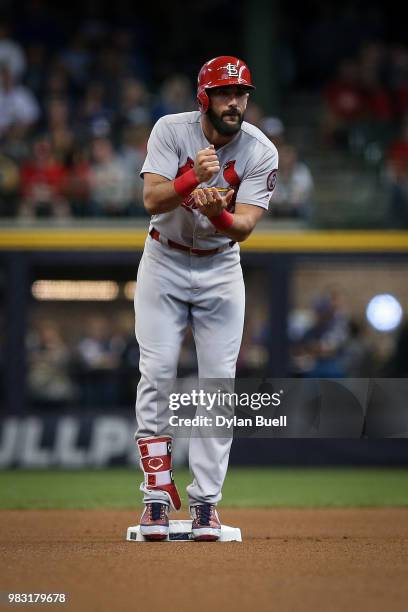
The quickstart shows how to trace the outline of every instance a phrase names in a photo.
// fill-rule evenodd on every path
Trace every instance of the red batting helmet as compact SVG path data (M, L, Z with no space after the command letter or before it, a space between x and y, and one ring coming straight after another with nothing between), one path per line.
M250 89L256 89L253 85L250 72L246 64L241 60L235 57L229 56L220 56L206 62L201 69L198 76L197 98L201 112L205 113L209 107L209 99L206 90L213 88L231 85L240 86Z

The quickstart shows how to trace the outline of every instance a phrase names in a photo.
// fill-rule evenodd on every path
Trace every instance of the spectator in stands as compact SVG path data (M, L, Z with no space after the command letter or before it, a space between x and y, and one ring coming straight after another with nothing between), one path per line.
M378 74L378 70L376 66L365 65L361 67L361 80L362 90L364 97L364 114L363 119L373 124L378 123L387 122L391 120L392 116L392 101L390 95L380 81Z
M147 90L143 83L133 78L126 78L121 85L121 95L118 116L118 128L127 125L150 125L150 102Z
M121 62L121 54L114 46L105 44L97 51L93 71L96 80L102 85L104 93L104 100L107 106L111 109L117 109L119 105L120 93L120 83L128 74L126 65Z
M42 99L46 88L47 76L47 51L46 47L43 43L37 42L39 43L34 43L27 48L27 66L24 78L24 83L33 93L37 99Z
M285 129L284 125L282 121L279 117L272 116L268 116L263 118L260 123L260 128L271 141L278 149L279 152L281 147L285 142Z
M371 142L376 142L380 145L386 140L389 123L393 115L393 109L391 96L383 84L385 68L384 51L383 45L378 43L370 43L364 45L357 60L345 60L340 63L338 76L326 86L324 93L326 107L322 127L324 143L328 145L349 148L358 153L363 152Z
M21 171L21 191L22 199L19 211L19 215L23 217L46 216L53 216L61 218L70 217L70 208L64 193L67 175L67 169L55 159L50 140L46 137L40 137L33 143L33 157L23 164Z
M385 84L387 72L386 49L385 44L381 41L377 40L375 41L371 40L363 43L358 54L358 61L362 75L366 74L370 75L370 80L375 81L381 84Z
M325 108L322 123L322 129L323 143L329 146L338 146L343 147L347 146L349 129L358 121L364 117L365 107L365 100L360 81L360 70L358 62L352 59L344 59L339 64L336 76L326 86L323 93Z
M360 65L360 74L361 88L364 99L364 111L362 117L350 129L349 144L350 150L355 153L370 156L372 147L377 148L380 156L387 141L392 128L393 104L391 96L382 82L383 64L380 51L375 46L371 50L367 49Z
M385 178L389 191L389 200L390 204L389 209L389 222L392 227L401 228L408 228L408 116L402 126L399 138L392 142L387 153L385 172Z
M32 331L29 335L27 341L28 369L28 384L30 397L35 404L44 407L55 407L67 404L75 399L76 392L71 375L71 353L63 338L58 326L54 321L45 320L40 323L37 329Z
M65 165L69 157L72 153L74 145L74 133L71 127L72 123L69 116L69 109L67 101L63 98L51 98L48 102L46 110L46 130L49 136L56 160Z
M60 98L61 99L71 100L72 97L71 92L71 86L68 74L63 65L62 65L57 61L55 59L47 69L47 77L44 90L44 99Z
M91 196L92 173L89 158L88 148L76 144L67 159L67 175L65 187L66 196L70 203L71 210L74 216L84 217L92 215L93 212L90 204Z
M277 183L270 204L269 211L272 216L276 218L309 218L311 211L312 200L314 185L312 176L308 167L305 163L298 160L298 156L296 148L288 144L280 146L279 153L279 170Z
M15 123L8 129L7 134L4 135L1 141L1 147L3 154L9 157L17 163L19 167L25 162L30 155L31 147L28 138L25 138L21 131L21 127Z
M191 111L197 109L197 105L194 98L190 81L183 75L174 74L166 79L161 89L159 98L153 109L153 122L155 122L162 116L169 114Z
M299 375L310 377L340 377L346 374L344 357L346 345L349 339L349 333L348 318L342 309L340 304L339 293L335 290L329 290L323 294L314 302L313 307L314 320L311 326L298 341L293 343L291 351L295 372Z
M134 126L130 125L123 130L122 135L122 140L123 144L120 152L127 175L131 182L131 188L132 194L131 198L134 205L132 212L137 216L146 216L146 213L143 202L143 181L140 176L140 172L146 156L146 151L147 141L150 129L145 125Z
M92 207L95 215L118 216L126 216L131 213L133 176L129 172L127 167L119 155L117 155L109 138L105 137L93 138L91 149L91 195Z
M408 114L408 47L400 44L391 46L389 56L390 54L390 59L388 73L388 83L393 96L396 114L398 118L402 118Z
M10 37L10 25L6 22L2 21L0 24L0 64L5 65L10 73L15 82L19 82L24 74L26 63L25 54L22 46L15 40Z
M84 333L76 348L78 380L82 402L86 406L98 407L118 404L119 399L118 370L120 362L120 354L123 349L122 340L118 343L112 333L112 328L108 318L101 316L93 316L88 319Z
M113 110L107 105L105 98L105 91L104 86L101 82L93 81L88 86L80 105L78 114L80 122L88 132L94 135L99 135L106 134L114 118Z
M75 88L79 91L81 91L85 88L89 73L92 61L92 55L86 45L86 41L83 32L79 31L68 41L68 45L64 48L59 56L59 60L69 76Z
M149 32L149 24L144 20L137 22L133 21L127 26L120 26L115 28L112 34L111 43L116 49L119 55L121 65L124 66L126 74L131 75L137 79L143 81L149 80L151 76L148 53L141 51L144 40L152 39L153 33Z
M39 106L32 92L25 86L16 84L7 64L0 64L0 137L6 136L9 129L14 126L19 132L22 138L39 118L40 112Z
M16 213L17 199L19 191L19 168L16 162L10 157L1 153L0 154L0 216L14 217Z
M261 129L262 122L264 117L264 113L262 109L259 104L250 99L249 98L245 114L245 120Z

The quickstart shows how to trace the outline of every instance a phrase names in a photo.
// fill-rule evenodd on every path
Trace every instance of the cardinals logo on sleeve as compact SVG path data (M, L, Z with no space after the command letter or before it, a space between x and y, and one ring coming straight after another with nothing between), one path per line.
M276 169L275 169L268 175L267 180L267 187L268 191L272 192L275 188L277 181L277 174L278 170Z

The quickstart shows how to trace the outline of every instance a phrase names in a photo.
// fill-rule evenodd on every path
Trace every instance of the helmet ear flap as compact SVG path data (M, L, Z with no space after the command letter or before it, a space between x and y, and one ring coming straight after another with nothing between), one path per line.
M197 95L197 99L200 110L202 113L206 113L209 107L209 98L204 88L200 90L199 91Z

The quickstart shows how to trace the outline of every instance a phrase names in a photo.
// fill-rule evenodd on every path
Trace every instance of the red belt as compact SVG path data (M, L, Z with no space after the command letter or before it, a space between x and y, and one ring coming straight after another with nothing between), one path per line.
M219 247L211 249L197 249L186 246L178 243L169 239L165 239L165 243L171 248L181 250L185 252L199 256L206 256L213 255L222 251L226 248L224 247ZM153 227L149 233L152 238L160 242L160 232ZM232 247L235 243L235 241L230 241L227 246Z

